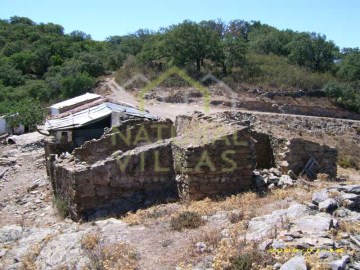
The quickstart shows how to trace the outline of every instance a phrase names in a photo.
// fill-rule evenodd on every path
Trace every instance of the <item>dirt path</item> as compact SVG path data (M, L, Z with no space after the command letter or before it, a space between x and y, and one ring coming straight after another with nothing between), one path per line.
M207 111L204 110L204 104L201 102L193 102L189 104L185 103L171 103L161 102L154 100L145 100L145 108L153 114L159 116L163 118L168 118L174 121L177 115L185 114L190 113L194 111L200 111L206 114L210 114L218 112L233 110L235 110L232 108L220 106L215 106L211 105ZM103 84L108 86L111 90L111 94L108 97L120 102L128 103L134 106L139 106L139 100L133 95L127 91L122 87L118 85L113 77L110 77L105 80ZM354 123L360 123L360 121L354 120L335 118L300 115L265 112L253 111L241 109L235 109L236 111L240 112L256 114L265 115L275 115L284 116L309 118L330 119L349 122Z

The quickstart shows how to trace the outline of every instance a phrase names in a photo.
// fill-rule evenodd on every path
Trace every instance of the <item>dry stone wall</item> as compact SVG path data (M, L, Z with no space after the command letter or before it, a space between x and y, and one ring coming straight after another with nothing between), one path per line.
M108 131L98 140L92 140L84 143L81 147L74 149L74 155L81 160L89 163L93 163L110 155L119 150L123 152L133 149L139 146L149 144L161 140L167 139L175 136L175 132L173 122L169 120L152 121L144 119L134 119L122 122L119 126L115 126Z
M317 164L313 167L315 176L318 173L323 173L328 174L331 178L335 178L337 174L337 168L336 164L337 160L337 152L336 148L330 147L326 145L321 145L317 143L302 139L303 138L293 138L287 142L285 149L283 154L278 154L278 164L281 164L284 170L292 170L295 174L299 174L304 168L311 157L315 158Z
M76 220L82 219L91 219L115 213L123 213L127 211L138 209L156 202L161 202L168 198L177 198L176 190L171 148L171 143L168 139L167 141L162 142L140 147L120 155L111 157L88 166L73 163L66 160L58 160L54 167L54 176L55 180L53 185L55 194L65 200L70 210L71 217Z
M183 146L175 142L173 146L173 156L179 195L183 198L194 200L202 199L206 197L211 197L217 195L225 195L232 194L249 189L252 184L252 172L255 167L255 153L254 142L247 129L240 129L231 134L215 139L210 143L197 146Z
M255 168L267 168L275 166L284 170L285 174L289 169L297 174L301 172L310 158L314 157L318 165L314 167L314 173L325 173L332 177L336 177L336 168L337 152L335 148L298 137L284 137L272 131L278 121L285 120L261 115L241 114L229 112L206 116L198 112L192 115L177 117L175 122L176 132L171 121L163 121L129 120L124 122L116 129L112 128L98 140L93 140L74 150L71 155L57 155L63 146L50 141L47 145L47 169L56 195L66 201L73 219L91 219L115 213L122 213L149 205L156 202L161 202L169 198L182 198L194 200L217 196L233 194L250 189L253 185L253 172ZM309 125L314 132L322 129L317 119L307 123L307 119L296 118L287 122L290 129L300 128L298 126ZM330 121L325 124L325 128L351 128L348 126L342 127L337 123Z

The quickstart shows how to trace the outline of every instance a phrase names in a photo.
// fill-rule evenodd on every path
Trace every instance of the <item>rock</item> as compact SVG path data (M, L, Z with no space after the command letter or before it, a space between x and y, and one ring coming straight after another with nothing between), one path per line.
M280 169L279 171L277 168L272 168L268 170L270 171L269 172L274 174L276 176L281 177L282 173L281 175Z
M4 257L6 253L7 250L5 249L0 249L0 258Z
M348 255L344 255L343 257L342 255L342 260L346 262L347 263L351 262L350 261L350 256Z
M287 213L287 209L279 209L281 210L276 210L271 213L272 214L252 218L249 222L247 235L246 233L246 239L251 240L258 241L262 240L269 235L275 226L279 226L284 219Z
M349 215L348 211L350 211L343 208L339 208L341 209L336 209L338 210L334 211L333 215L336 217L338 217L343 218L348 216Z
M229 218L228 217L228 213L225 211L220 211L211 216L207 218L208 223L214 227L219 228L223 228L230 224Z
M10 265L5 268L5 270L14 270L23 269L23 263L19 262L16 263L11 265Z
M360 198L360 195L359 195L352 193L344 193L340 194L340 199L343 200L350 200L354 201Z
M272 243L273 241L272 239L268 239L264 241L259 245L259 250L263 251L267 250Z
M297 239L290 244L297 246L299 248L305 249L309 248L328 249L333 248L335 242L331 239L329 239L327 234L317 233L313 233L313 235L308 237L304 237Z
M313 194L312 201L315 205L319 205L319 203L329 198L327 192L327 191L328 190L324 189L318 192L316 192Z
M325 212L333 212L338 206L337 202L336 200L332 198L329 198L319 203L319 210Z
M331 269L332 270L344 270L346 266L346 262L341 259L340 260L336 260L329 263L329 265Z
M9 225L11 226L7 226L0 228L0 243L10 242L13 241L17 240L22 237L21 236L23 232L23 228L17 225Z
M268 190L269 188L270 190L275 188L275 184L273 183L272 183L268 186Z
M291 170L290 169L287 173L291 178L293 180L297 180L298 178L295 173Z
M351 266L353 268L351 269L360 270L360 261L356 262L353 262Z
M293 231L299 231L311 233L326 231L332 228L333 226L333 221L330 215L326 216L323 216L319 214L312 216L307 216L301 217L291 222L292 225L290 230Z
M67 232L54 237L43 248L38 256L37 261L41 269L55 269L60 265L67 265L65 266L77 265L77 269L82 269L88 263L88 259L84 256L83 257L83 252L80 246L80 241L83 234L78 232Z
M331 253L327 251L320 251L319 255L318 253L318 258L324 260L322 259L326 259L330 257L331 255Z
M273 240L272 245L271 245L273 249L281 249L285 248L285 243L284 241L280 239L281 240L275 240L277 239Z
M202 253L206 251L207 246L205 242L198 242L195 244L196 250L198 253Z
M297 203L290 206L287 211L287 217L290 219L295 219L295 218L303 216L307 214L307 207L305 205L299 204L298 205Z
M343 186L339 186L338 189L338 190L343 191L347 193L353 193L359 195L360 195L360 185L347 185Z
M278 185L281 186L285 186L283 185L289 186L293 186L293 181L290 176L286 175L282 175L280 178Z
M306 206L311 210L317 210L318 208L318 206L312 203L307 203Z
M286 263L281 266L280 270L307 270L307 268L305 260L303 256L296 256L294 257L286 262Z
M280 178L272 174L268 177L268 183L271 183L278 184L279 180L280 180Z
M255 174L255 171L253 177L256 188L259 191L261 191L266 185L265 179L259 174L260 175Z

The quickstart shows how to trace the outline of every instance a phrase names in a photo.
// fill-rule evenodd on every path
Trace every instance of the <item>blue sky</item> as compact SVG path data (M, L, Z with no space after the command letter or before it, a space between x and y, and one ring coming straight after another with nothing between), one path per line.
M76 30L81 30L91 35L93 39L102 40L111 35L121 35L133 32L140 28L145 28L156 30L162 27L178 23L186 19L197 21L220 18L226 21L234 19L257 20L281 29L289 28L298 31L305 31L318 32L324 34L331 40L341 47L360 47L360 0L354 0L231 0L184 0L180 1L148 0L127 1L117 0L96 1L90 0L64 0L60 1L40 0L0 0L0 19L7 19L14 15L29 17L36 22L52 22L63 25L67 33Z

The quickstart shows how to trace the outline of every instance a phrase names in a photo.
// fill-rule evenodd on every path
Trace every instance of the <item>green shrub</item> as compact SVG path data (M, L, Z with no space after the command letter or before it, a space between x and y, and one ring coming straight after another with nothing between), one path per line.
M186 211L181 213L176 217L172 218L170 223L173 230L181 231L183 229L191 229L196 228L204 224L204 222L199 214L195 212Z
M57 209L60 216L60 217L65 218L68 216L69 212L68 206L66 202L66 201L59 197L55 196L53 200L53 202Z
M338 160L338 165L344 168L353 168L357 170L359 169L359 160L357 158L350 156L346 156L346 157L342 159L341 158L339 162Z
M250 270L252 269L252 265L255 261L255 260L252 253L243 253L245 254L241 254L235 257L230 260L231 264L231 266L226 270Z

